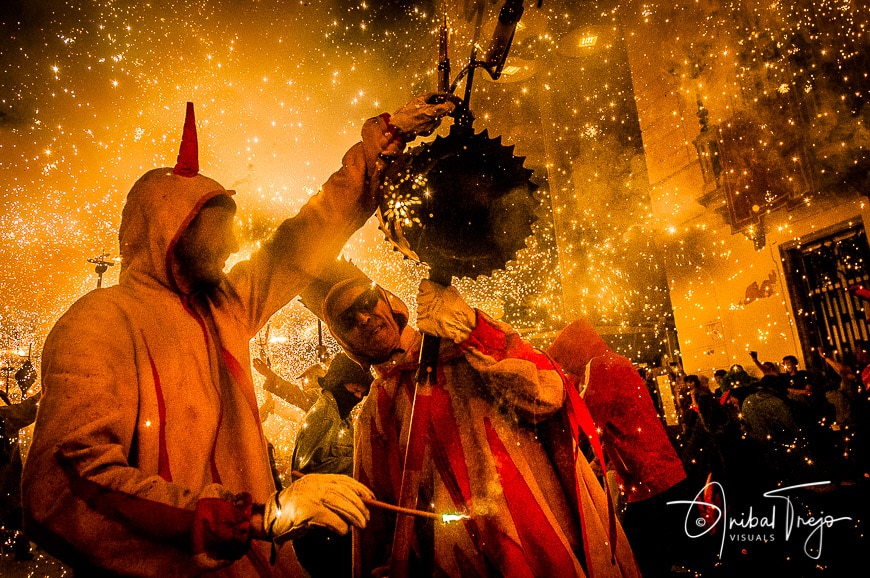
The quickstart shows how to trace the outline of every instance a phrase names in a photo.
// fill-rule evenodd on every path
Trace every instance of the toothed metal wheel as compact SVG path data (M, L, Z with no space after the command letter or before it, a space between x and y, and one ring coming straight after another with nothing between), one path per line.
M501 145L501 137L490 138L485 130L480 133L463 132L437 138L402 155L391 167L381 187L378 215L387 240L407 258L428 264L432 270L458 277L476 278L504 268L526 244L526 240L531 234L538 202L534 195L537 185L531 182L532 171L523 167L524 157L513 156L514 147Z

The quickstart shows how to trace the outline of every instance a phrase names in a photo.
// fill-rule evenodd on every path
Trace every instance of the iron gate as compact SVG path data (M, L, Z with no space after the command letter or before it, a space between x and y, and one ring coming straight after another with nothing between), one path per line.
M851 361L859 349L867 350L870 339L864 307L865 301L847 289L857 285L870 289L870 276L866 267L870 261L870 252L863 223L852 222L809 241L782 248L782 256L805 361L809 369L824 371L824 364L815 352L820 345L841 361Z

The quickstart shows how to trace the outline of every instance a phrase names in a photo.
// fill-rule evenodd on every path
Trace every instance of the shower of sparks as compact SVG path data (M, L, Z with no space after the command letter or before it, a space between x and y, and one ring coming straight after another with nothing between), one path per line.
M43 340L58 316L74 301L95 286L96 276L85 260L96 254L117 255L117 230L126 191L149 168L174 164L186 100L195 102L199 127L201 172L238 191L241 259L258 246L284 217L292 215L340 163L343 152L356 141L364 118L395 109L413 95L434 87L439 13L454 14L454 60L463 61L474 33L458 2L247 2L215 1L206 6L177 2L154 4L126 1L79 4L38 0L12 3L0 12L7 33L0 42L0 186L4 187L0 223L3 308L0 312L0 346L17 347L33 344L37 362ZM544 214L534 238L507 271L489 279L459 284L470 302L530 330L563 322L562 288L550 214ZM539 78L513 86L478 81L472 99L481 126L516 143L518 155L541 140ZM405 262L387 246L371 222L349 242L344 253L408 301L424 271ZM606 322L633 303L625 285L595 268L608 269L605 254L581 266L574 253L583 243L565 243L563 272L589 296L583 310L598 309ZM272 325L288 341L273 355L285 375L297 375L314 361L310 355L313 319L294 304L282 311ZM557 38L572 25L556 0L528 10L527 18L549 19L552 34L544 28L515 39L514 52L545 54L558 48ZM591 98L612 112L613 102L603 84L600 90L578 94L567 105L576 112ZM558 131L606 133L609 126L598 121L576 128L568 117ZM533 168L539 182L546 178L547 162L541 158ZM103 287L117 283L118 266L104 274ZM488 6L492 18L499 7Z
M422 206L422 200L418 197L393 193L387 202L388 208L384 215L386 220L390 221L394 220L400 222L403 226L417 225L421 222L419 218L415 216L414 207Z
M365 118L393 111L413 95L436 87L438 30L443 12L451 16L451 58L457 65L466 58L476 31L462 16L471 3L482 8L491 22L500 3L435 0L404 2L221 0L204 3L181 2L13 0L0 4L0 271L0 350L18 352L30 349L37 367L44 338L62 312L97 284L92 255L118 255L117 232L126 192L147 169L174 165L186 101L195 102L199 134L201 172L238 191L238 224L243 248L230 264L252 253L283 219L294 214L340 164L343 153L356 141ZM535 234L507 270L476 281L460 280L455 284L470 304L513 323L527 335L545 335L579 314L631 337L615 348L632 359L662 346L661 324L671 316L662 252L679 295L673 305L689 323L708 306L726 313L739 304L719 303L710 269L734 260L732 231L684 220L687 205L665 186L652 207L632 81L641 87L651 76L633 78L617 48L677 18L673 3L631 3L546 0L540 9L529 1L510 53L539 66L531 79L493 84L479 73L471 103L477 129L503 136L534 171L544 201ZM774 95L819 97L814 72L789 68L801 51L835 71L868 58L855 48L866 33L866 9L853 21L848 1L755 4L746 16L742 2L683 9L699 42L669 41L667 53L648 55L652 75L673 80L671 116L685 119L679 134L697 135L695 111L685 108L702 97L717 124L734 103L750 102L762 76ZM343 254L411 305L426 270L393 252L372 220L352 237ZM266 348L274 369L293 380L317 362L318 326L309 312L295 301L272 318ZM289 460L302 412L288 406L270 416L263 426L280 462ZM865 76L841 81L856 88L831 102L819 101L820 127L834 127L867 92ZM834 23L821 30L811 46L788 46L782 30L801 31L820 22ZM816 150L837 172L846 165L845 144ZM578 46L586 20L600 27L594 44ZM714 66L727 73L716 94L704 84ZM102 287L117 284L120 265L104 273ZM325 330L322 339L330 355L339 349ZM776 327L760 329L760 339L782 334ZM4 363L19 365L22 355L7 353ZM808 207L816 200L808 194L797 201ZM681 136L674 150L691 149ZM860 121L855 135L867 134Z

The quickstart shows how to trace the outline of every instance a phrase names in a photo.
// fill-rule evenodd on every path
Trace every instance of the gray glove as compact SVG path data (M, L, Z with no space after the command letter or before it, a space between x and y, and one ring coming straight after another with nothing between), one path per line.
M397 110L390 118L390 124L398 130L401 137L406 141L411 141L417 136L426 136L432 133L439 125L442 118L454 110L456 105L449 95L444 95L444 102L433 104L426 102L437 94L429 92L421 94L415 97L409 102Z
M424 278L420 284L417 299L417 326L423 332L431 335L452 340L456 343L460 343L468 338L471 332L475 328L477 320L475 311L465 303L458 291L452 286L445 287Z
M350 524L363 529L369 518L369 513L362 499L374 499L374 494L365 486L349 476L336 474L308 474L296 481L289 487L272 495L265 505L264 526L268 538L277 543L302 535L312 526L320 526L341 534L347 534Z

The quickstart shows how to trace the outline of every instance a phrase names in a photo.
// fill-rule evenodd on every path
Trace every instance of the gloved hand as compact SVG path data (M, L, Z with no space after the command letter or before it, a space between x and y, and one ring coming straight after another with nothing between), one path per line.
M457 290L451 286L445 287L424 278L420 284L417 299L417 326L422 332L438 337L450 339L456 343L460 343L468 338L471 332L476 327L476 312L466 304Z
M263 518L264 526L268 539L278 543L302 535L312 526L324 527L339 534L347 534L350 524L363 529L369 518L369 513L362 499L374 499L374 494L365 486L349 476L336 474L307 474L285 489L273 495L266 503Z
M430 105L429 100L436 96L436 93L424 93L415 97L409 102L397 110L390 118L389 123L399 131L399 136L405 141L411 141L417 136L425 136L431 134L439 125L442 118L454 110L456 105L456 98L451 95L442 95L444 102Z

